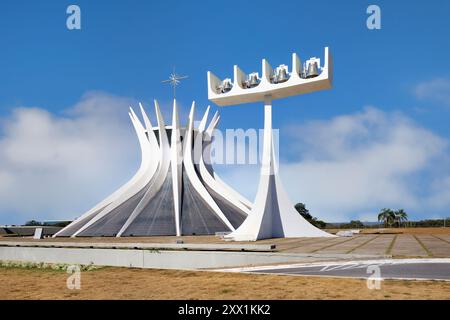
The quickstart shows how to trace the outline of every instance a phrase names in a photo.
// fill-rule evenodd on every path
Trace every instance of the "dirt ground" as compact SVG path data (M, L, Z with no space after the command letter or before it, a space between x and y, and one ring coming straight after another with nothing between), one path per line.
M380 290L368 290L366 280L289 276L223 273L213 272L199 272L164 270L117 268L105 268L81 273L81 290L68 290L66 284L68 274L64 272L45 269L0 268L0 299L446 299L450 299L450 282L424 281L401 281L387 280L382 282Z

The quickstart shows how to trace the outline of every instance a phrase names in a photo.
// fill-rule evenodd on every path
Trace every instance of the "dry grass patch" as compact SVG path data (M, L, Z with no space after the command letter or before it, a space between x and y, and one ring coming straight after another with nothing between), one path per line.
M207 272L118 268L105 268L93 271L83 272L81 276L81 290L70 290L66 288L66 281L68 274L51 270L38 270L18 268L0 268L0 282L3 286L0 290L0 299L450 299L450 283L433 281L384 281L380 290L367 290L366 280L266 275Z

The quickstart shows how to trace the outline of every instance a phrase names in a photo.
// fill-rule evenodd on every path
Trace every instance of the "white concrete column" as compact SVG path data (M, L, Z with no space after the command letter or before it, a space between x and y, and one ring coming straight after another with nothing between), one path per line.
M252 241L269 238L280 237L329 237L333 236L317 228L304 219L295 209L283 187L278 174L277 162L275 158L272 127L272 96L264 96L264 135L262 161L261 167L259 184L255 200L250 214L239 228L225 237L238 241Z

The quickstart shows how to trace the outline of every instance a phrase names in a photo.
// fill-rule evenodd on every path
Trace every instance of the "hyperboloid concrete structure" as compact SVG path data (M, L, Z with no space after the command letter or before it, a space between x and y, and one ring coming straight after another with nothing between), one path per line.
M209 106L198 127L194 127L195 102L192 104L186 128L180 127L176 100L173 101L172 126L166 126L157 101L155 107L158 125L154 128L142 105L140 105L144 126L130 107L130 116L139 140L142 156L140 168L133 178L118 190L55 235L69 237L113 236L120 237L126 236L183 235L197 235L214 234L218 232L231 232L241 225L249 213L253 204L222 181L213 170L209 156L213 131L220 118L217 111L207 127Z

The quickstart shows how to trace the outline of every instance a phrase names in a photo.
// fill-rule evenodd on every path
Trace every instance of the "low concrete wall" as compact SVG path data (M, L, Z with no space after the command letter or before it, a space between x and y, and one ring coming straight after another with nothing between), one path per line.
M33 236L36 228L42 228L43 230L42 235L45 236L51 236L53 235L62 229L62 227L46 226L0 226L0 235L5 235L9 234L21 236Z
M230 244L186 243L188 244L180 243L138 243L102 242L82 242L44 241L11 241L0 241L0 246L19 247L36 247L79 248L112 249L133 249L156 250L179 250L214 251L230 250L231 251L246 251L267 252L276 251L276 246L272 244Z
M148 268L175 269L185 269L190 270L194 269L217 268L258 265L267 264L295 262L299 262L324 260L325 258L309 258L304 255L272 253L240 252L218 252L196 251L162 251L114 249L54 248L28 247L0 247L0 260L11 261L41 262L54 263L79 264L87 265L90 264L108 266Z

